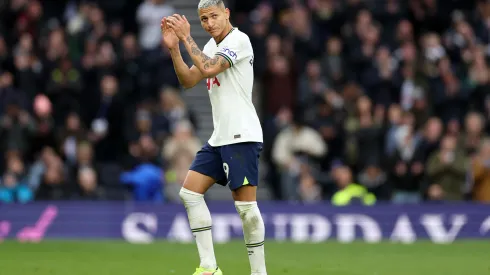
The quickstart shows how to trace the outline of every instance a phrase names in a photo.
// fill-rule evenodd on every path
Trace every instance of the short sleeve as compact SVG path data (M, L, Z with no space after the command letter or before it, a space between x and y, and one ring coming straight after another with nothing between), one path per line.
M237 36L235 37L230 37L230 39L225 39L219 46L218 50L215 55L221 56L227 60L230 64L230 67L232 67L238 63L243 60L249 60L253 56L253 52L251 44L249 39L245 36Z

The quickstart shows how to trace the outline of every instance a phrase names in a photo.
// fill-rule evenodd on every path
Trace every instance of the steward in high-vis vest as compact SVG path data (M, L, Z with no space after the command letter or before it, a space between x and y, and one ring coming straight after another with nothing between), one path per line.
M345 206L351 204L374 205L376 202L376 198L374 194L368 192L368 191L364 186L354 183L347 186L343 189L335 193L331 201L333 205L338 206Z

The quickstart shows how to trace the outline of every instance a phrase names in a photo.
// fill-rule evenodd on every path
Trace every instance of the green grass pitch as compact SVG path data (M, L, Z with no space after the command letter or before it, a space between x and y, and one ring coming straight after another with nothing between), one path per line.
M449 245L439 245L426 242L419 242L410 245L394 244L388 242L373 244L358 242L347 244L332 242L312 244L278 243L270 241L266 243L266 253L269 275L290 274L322 275L326 274L339 275L490 275L490 242L482 240L467 242L460 241ZM22 244L11 241L0 243L0 274L9 275L153 275L175 274L192 275L198 261L197 251L193 244L179 244L164 242L158 242L147 245L137 245L114 241L47 241L37 244ZM226 275L250 275L247 253L242 241L215 246L218 262Z

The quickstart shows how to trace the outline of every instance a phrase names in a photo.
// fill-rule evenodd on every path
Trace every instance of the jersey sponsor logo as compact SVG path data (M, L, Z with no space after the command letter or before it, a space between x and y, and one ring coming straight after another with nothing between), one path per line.
M208 91L212 89L211 88L215 86L216 84L219 88L220 87L220 83L218 79L216 78L218 77L214 77L214 79L208 78L206 82L207 82L207 87Z
M238 57L236 52L235 52L231 50L227 47L224 47L221 51L221 52L226 54L230 57L236 60L237 60Z

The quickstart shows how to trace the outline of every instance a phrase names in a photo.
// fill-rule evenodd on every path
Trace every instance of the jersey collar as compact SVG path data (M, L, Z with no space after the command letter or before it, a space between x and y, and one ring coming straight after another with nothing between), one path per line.
M220 46L218 45L223 42L226 38L227 37L236 29L236 27L232 27L232 28L224 38L218 43L216 43L216 46Z

